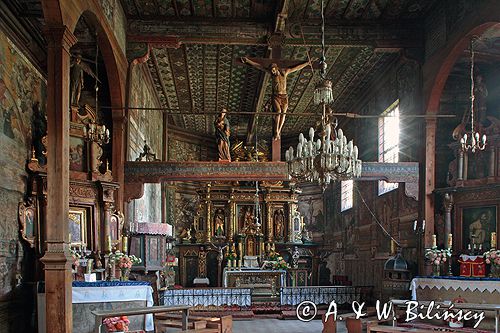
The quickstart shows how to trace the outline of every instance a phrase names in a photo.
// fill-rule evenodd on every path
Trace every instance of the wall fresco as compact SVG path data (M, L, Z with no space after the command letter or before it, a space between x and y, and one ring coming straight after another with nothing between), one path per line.
M4 304L13 305L7 301L19 296L20 291L26 293L21 282L32 282L34 278L33 261L25 260L29 256L33 256L33 250L28 248L25 244L19 241L18 230L18 204L22 199L26 189L25 178L26 180L25 163L30 156L33 109L40 106L41 111L45 113L45 103L46 83L43 77L4 33L0 31L0 180L0 205L2 212L0 219L0 300L7 300ZM24 295L22 301L23 313L13 313L9 306L0 308L0 332L15 331L31 332L30 321L19 317L24 315L29 316L33 308L25 302L31 302L30 298Z
M157 158L161 159L162 146L163 118L161 111L139 110L129 110L129 131L128 159L134 161L143 150L144 143L146 142L155 154ZM129 220L135 222L141 222L158 223L162 222L161 209L161 184L145 184L143 197L132 202L129 206ZM160 106L154 90L151 85L146 84L148 79L145 64L134 65L132 76L130 96L130 107L159 108Z

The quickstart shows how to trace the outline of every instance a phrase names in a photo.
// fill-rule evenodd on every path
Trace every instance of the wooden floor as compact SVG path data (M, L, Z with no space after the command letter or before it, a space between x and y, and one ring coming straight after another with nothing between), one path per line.
M265 319L254 319L252 320L237 320L233 321L233 332L236 333L321 333L323 327L321 320L315 320L308 322L303 322L296 320ZM345 325L340 321L337 326L337 333L346 333ZM172 329L167 332L181 332L176 330Z

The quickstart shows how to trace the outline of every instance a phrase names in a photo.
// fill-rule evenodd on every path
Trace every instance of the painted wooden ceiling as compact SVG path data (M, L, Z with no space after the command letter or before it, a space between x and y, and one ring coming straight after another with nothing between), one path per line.
M168 36L179 36L179 48L167 48L163 45L154 47L148 65L162 103L173 111L187 114L173 115L175 125L197 133L213 134L213 116L203 113L219 111L223 106L228 109L233 135L243 138L256 128L259 136L269 138L272 133L272 117L235 114L230 112L262 112L271 94L271 83L261 72L237 63L239 57L270 57L269 37L279 29L280 15L286 19L286 29L282 30L284 38L280 45L280 58L300 61L321 56L320 36L321 0L300 1L228 0L178 0L170 1L148 0L122 0L122 5L129 21L129 41L145 42L152 36L158 39ZM436 0L325 0L325 13L327 25L333 22L357 26L352 29L330 25L326 40L326 57L329 68L328 78L332 79L335 102L333 107L336 112L347 112L366 90L399 56L400 47L382 47L370 38L391 39L396 33L379 28L387 23L415 22L423 17ZM320 112L312 103L314 87L320 78L317 72L307 68L289 76L287 84L289 99L289 112L283 131L284 136L294 135L307 129L319 120ZM317 112L318 117L295 116L305 112ZM405 40L406 35L398 33L398 39ZM371 31L371 25L377 26L376 32Z

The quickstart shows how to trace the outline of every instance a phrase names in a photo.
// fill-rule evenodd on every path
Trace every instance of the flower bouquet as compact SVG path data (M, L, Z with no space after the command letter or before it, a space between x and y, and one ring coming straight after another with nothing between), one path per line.
M493 277L500 277L500 250L492 249L483 254L483 255L485 259L485 263L491 265L490 276Z
M138 264L142 262L142 260L133 255L127 255L119 251L117 251L111 255L110 259L114 261L120 270L121 274L120 279L123 280L128 280L128 275L130 272L131 267L136 264Z
M276 270L285 270L289 268L289 264L280 256L278 256L276 261L273 262L273 266L272 268Z
M447 262L448 258L452 257L451 256L451 251L448 249L444 249L440 250L436 248L438 247L434 247L430 249L426 249L425 254L425 258L430 261L433 267L433 275L435 276L439 276L440 274L440 269L441 265Z
M103 324L105 324L108 332L126 332L130 331L128 326L130 322L127 316L122 316L120 317L114 317L106 318L103 320Z

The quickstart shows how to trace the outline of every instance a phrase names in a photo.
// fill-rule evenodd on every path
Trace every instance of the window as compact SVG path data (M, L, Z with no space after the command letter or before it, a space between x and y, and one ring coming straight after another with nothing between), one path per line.
M345 211L353 207L353 180L347 180L341 182L341 212Z
M399 99L382 113L383 117L379 118L379 150L378 148L379 155L378 162L395 163L399 162L399 136L400 132L399 119ZM398 188L398 183L389 183L385 181L379 181L379 185L378 194L381 195Z

